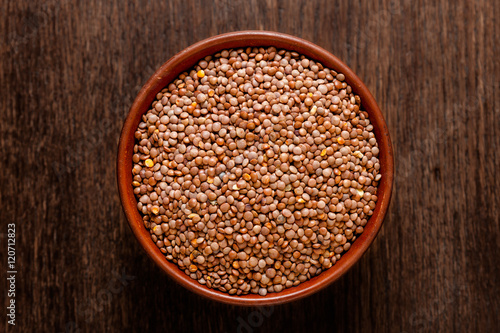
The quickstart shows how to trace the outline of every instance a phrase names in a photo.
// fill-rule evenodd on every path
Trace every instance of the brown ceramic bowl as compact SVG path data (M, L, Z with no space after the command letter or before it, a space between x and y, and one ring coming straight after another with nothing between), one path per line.
M281 33L260 31L241 31L214 36L194 44L175 55L158 69L143 87L136 98L124 123L119 143L117 166L118 185L123 207L132 231L146 252L162 270L178 283L190 290L214 300L232 304L249 306L278 304L298 299L319 291L341 277L361 258L375 238L381 227L388 208L392 190L394 167L392 146L388 130L382 114L374 98L364 84L347 65L321 47L302 39ZM326 67L345 74L346 81L361 98L362 106L369 114L379 146L382 178L378 190L378 201L375 211L366 225L364 231L335 265L313 278L295 287L289 288L277 293L269 293L264 297L257 295L234 296L207 287L190 278L173 263L168 261L150 238L150 234L144 226L132 188L132 157L135 140L134 133L141 120L141 116L147 112L156 95L160 91L181 73L194 65L201 59L208 55L214 54L223 49L248 47L249 46L274 46L282 49L293 50L321 63Z

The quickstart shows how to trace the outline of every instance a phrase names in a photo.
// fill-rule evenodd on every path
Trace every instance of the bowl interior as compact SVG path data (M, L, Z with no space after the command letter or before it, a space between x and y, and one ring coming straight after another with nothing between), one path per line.
M382 114L374 98L362 82L349 67L327 51L312 43L293 36L273 32L253 31L244 31L215 36L192 45L177 54L159 68L143 87L136 98L124 123L120 139L117 163L118 186L123 207L132 231L150 257L179 284L201 295L223 302L240 305L266 305L282 303L304 297L325 287L337 279L349 269L362 255L367 250L379 231L388 208L392 189L394 167L392 146L388 130ZM319 275L295 287L288 288L278 293L270 293L263 297L258 295L233 296L207 287L192 279L179 269L177 265L168 261L151 239L149 233L144 226L132 188L132 158L135 141L134 134L141 120L141 116L149 109L156 95L160 91L180 74L196 64L200 59L224 49L245 47L274 46L279 49L295 51L319 62L324 66L344 74L345 80L360 97L362 102L362 109L368 112L380 150L379 156L382 178L379 184L377 205L363 232L336 264Z

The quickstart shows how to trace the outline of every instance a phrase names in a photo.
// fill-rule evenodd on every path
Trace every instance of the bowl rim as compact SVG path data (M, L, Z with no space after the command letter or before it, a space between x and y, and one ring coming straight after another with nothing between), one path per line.
M121 202L131 230L149 257L178 284L200 295L228 304L248 306L261 306L285 303L308 296L326 287L338 279L354 265L368 249L379 232L388 209L392 192L394 173L394 159L392 145L388 129L382 113L370 91L351 69L333 54L313 43L298 37L276 32L247 30L220 34L200 41L179 52L168 60L152 75L139 92L130 109L123 126L119 141L117 161L117 180ZM379 156L382 178L378 187L378 201L374 212L367 223L363 232L356 240L348 251L329 269L303 283L276 293L268 293L265 297L253 294L241 296L231 295L205 286L192 279L181 270L175 263L168 261L151 239L150 234L144 226L132 188L132 157L135 140L134 134L143 114L148 110L156 95L160 91L181 73L191 67L202 58L224 49L235 49L261 46L268 46L295 51L319 62L324 66L344 74L345 80L361 98L363 109L368 112L379 146Z

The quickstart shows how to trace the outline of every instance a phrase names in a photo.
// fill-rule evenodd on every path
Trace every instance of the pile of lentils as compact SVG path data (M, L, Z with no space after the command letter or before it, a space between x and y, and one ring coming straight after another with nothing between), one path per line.
M158 248L185 273L202 285L235 295L253 293L261 296L300 284L334 265L362 232L376 205L378 184L381 178L378 146L367 112L360 110L361 100L344 81L345 76L295 52L268 47L224 50L200 61L188 72L183 73L157 95L151 109L144 115L135 133L136 143L133 156L133 187L145 225Z

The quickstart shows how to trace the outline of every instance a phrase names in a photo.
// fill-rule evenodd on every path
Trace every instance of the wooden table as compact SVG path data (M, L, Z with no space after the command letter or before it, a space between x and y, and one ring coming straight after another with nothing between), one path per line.
M37 332L144 332L148 331L187 332L496 332L500 331L499 255L500 251L500 86L500 6L498 1L279 1L231 0L210 2L202 0L113 2L62 0L42 3L22 0L3 2L0 18L0 146L2 294L6 296L7 223L16 223L16 328L1 320L0 331ZM266 29L292 34L317 43L342 59L362 78L380 105L391 132L396 158L395 193L382 231L364 258L342 279L316 295L294 303L263 309L241 308L208 301L174 284L146 257L126 223L117 192L115 172L115 158L121 125L138 90L159 66L178 51L199 40L219 33L245 29ZM3 310L10 300L4 296Z

